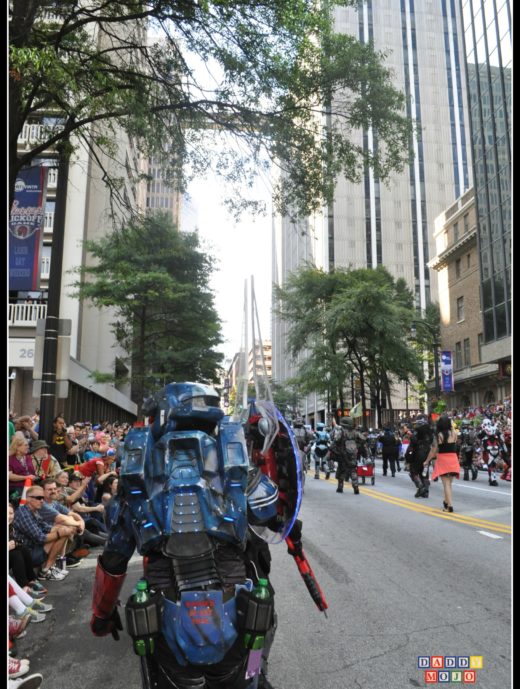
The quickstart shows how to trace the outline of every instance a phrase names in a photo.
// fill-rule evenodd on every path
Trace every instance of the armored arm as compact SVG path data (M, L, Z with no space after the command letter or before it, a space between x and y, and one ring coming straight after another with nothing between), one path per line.
M289 535L286 539L289 554L293 556L301 576L315 604L319 610L325 612L328 607L328 605L320 586L308 561L303 550L301 538L302 528L302 522L296 519Z
M127 564L135 549L135 541L128 506L116 497L105 517L109 531L109 537L102 554L98 559L93 590L92 608L93 612L90 624L92 632L97 636L104 636L111 633L116 641L119 637L118 632L122 627L117 607L119 597L126 575Z

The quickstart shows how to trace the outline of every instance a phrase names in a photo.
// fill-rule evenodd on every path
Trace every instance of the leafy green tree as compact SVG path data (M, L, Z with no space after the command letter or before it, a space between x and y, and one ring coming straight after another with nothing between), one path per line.
M93 259L89 264L73 269L78 277L72 285L76 298L91 301L96 308L113 307L115 315L112 327L117 342L127 353L132 366L132 395L137 404L141 404L144 394L153 390L165 381L182 380L216 381L219 364L224 356L215 350L222 341L220 323L209 284L214 261L202 251L197 233L178 232L167 213L157 213L142 219L134 219L109 236L84 242Z
M308 388L313 385L322 393L330 388L331 381L336 386L339 402L343 406L344 391L351 371L360 379L363 413L367 408L366 389L374 395L379 419L381 414L381 397L384 392L391 399L393 380L409 380L422 377L420 359L406 336L414 318L413 297L404 280L395 280L385 268L350 270L339 269L328 273L308 265L290 276L284 288L276 288L275 294L280 303L279 314L289 322L288 346L293 357L304 351L308 352L307 360L300 370L299 380L306 380Z
M434 378L435 372L434 352L437 351L437 355L440 356L440 309L438 303L433 302L428 304L423 314L418 311L412 324L411 333L413 344L422 361L426 363L429 381ZM420 389L421 393L430 395L428 383L423 380ZM430 399L430 407L438 401ZM438 365L440 368L440 361Z
M303 394L316 392L324 397L328 396L332 411L344 407L344 385L350 374L350 364L338 350L337 342L332 331L327 329L327 310L342 278L342 274L338 272L326 272L308 263L299 270L290 275L284 288L274 285L274 294L277 305L276 310L278 314L290 322L287 340L289 353L295 361L300 353L304 353L296 380Z
M281 171L280 183L273 192L277 210L307 215L332 197L335 179L340 173L352 180L361 180L365 165L369 164L382 181L408 161L408 143L411 125L405 115L404 96L392 86L392 75L384 65L384 55L351 36L334 34L332 16L334 4L357 6L357 0L321 3L310 0L98 0L10 0L9 129L10 197L19 170L62 140L85 146L104 171L104 178L116 192L122 185L103 165L104 154L115 154L119 130L126 132L144 155L161 155L171 178L183 191L189 174L215 173L240 186L274 161ZM17 153L17 140L24 126L43 113L58 119L47 127L40 141L29 149ZM375 152L364 151L351 132L371 127L377 134L379 144ZM225 147L210 148L210 133L214 141L225 141ZM229 200L239 205L246 201L235 193ZM327 136L323 135L323 117L328 112ZM238 146L230 146L228 134L234 137Z
M302 393L297 381L291 380L287 380L283 384L272 381L271 386L274 402L282 414L289 420L302 412Z
M370 390L375 399L377 414L381 419L381 399L383 392L391 402L393 379L400 381L420 378L422 373L419 360L407 337L415 312L413 308L413 296L403 279L395 280L383 266L373 269L362 269L345 272L345 280L341 290L332 300L330 312L331 321L342 350L360 379L363 411L367 409L366 389Z

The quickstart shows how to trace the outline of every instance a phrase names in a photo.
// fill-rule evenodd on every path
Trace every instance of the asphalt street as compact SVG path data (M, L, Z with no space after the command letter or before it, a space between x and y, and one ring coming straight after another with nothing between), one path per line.
M489 487L483 471L475 482L454 482L454 514L443 513L441 482L432 483L429 500L414 499L415 488L406 473L383 477L378 460L375 485L364 485L357 497L348 483L343 494L336 493L335 479L315 481L310 473L307 477L302 508L304 550L329 603L328 618L316 609L284 544L272 545L272 579L279 625L270 658L270 679L275 689L403 689L426 686L424 671L418 668L418 656L482 656L482 668L476 671L475 686L481 689L509 689L511 685L511 485L501 481L498 488ZM44 675L43 689L141 689L138 660L132 651L129 637L123 632L120 642L92 637L89 627L91 592L96 560L95 551L62 582L50 582L47 600L55 606L44 623L29 625L27 636L18 641L19 657L30 657L32 670ZM133 556L121 598L125 602L141 572L141 558Z

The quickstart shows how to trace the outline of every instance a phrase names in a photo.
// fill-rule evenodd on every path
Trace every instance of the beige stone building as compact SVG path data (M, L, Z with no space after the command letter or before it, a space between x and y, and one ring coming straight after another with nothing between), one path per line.
M502 399L510 393L507 378L502 377L502 370L497 362L486 362L482 357L483 334L483 324L480 297L480 280L474 188L472 188L436 218L434 237L438 254L427 265L438 273L439 300L441 321L441 351L451 351L454 375L454 392L442 394L450 409L482 405Z

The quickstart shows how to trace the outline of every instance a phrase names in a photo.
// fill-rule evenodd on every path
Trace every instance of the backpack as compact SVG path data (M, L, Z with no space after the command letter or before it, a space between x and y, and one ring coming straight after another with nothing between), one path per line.
M336 426L332 431L331 436L331 449L333 453L337 454L341 454L343 449L342 440L343 442L343 430L340 426Z
M395 447L396 445L396 440L395 436L393 432L387 429L384 433L383 440L383 447L390 448Z
M358 457L358 445L355 432L351 431L348 431L343 434L343 449L347 456L351 460L356 461Z

